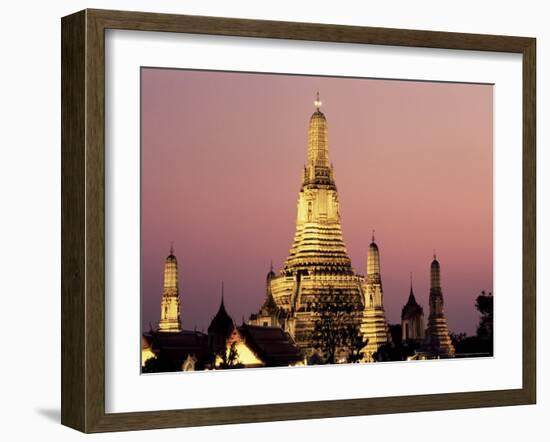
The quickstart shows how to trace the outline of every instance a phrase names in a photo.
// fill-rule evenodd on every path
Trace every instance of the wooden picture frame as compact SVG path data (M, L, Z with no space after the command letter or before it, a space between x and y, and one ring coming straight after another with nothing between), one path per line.
M536 401L536 307L535 303L536 271L536 42L534 38L300 23L99 10L86 10L62 18L62 401L61 420L63 424L84 432L98 432L331 417L529 404ZM519 389L291 403L107 414L105 408L105 143L105 29L115 29L315 41L516 53L522 55L523 79L523 384Z

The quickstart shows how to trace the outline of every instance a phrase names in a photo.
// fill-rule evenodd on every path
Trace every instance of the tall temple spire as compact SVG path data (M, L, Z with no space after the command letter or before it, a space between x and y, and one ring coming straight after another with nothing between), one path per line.
M430 273L431 277L430 278L430 292L441 292L440 273L440 265L434 253L434 258L431 264Z
M368 248L367 261L367 272L363 289L364 293L364 308L362 322L360 329L363 335L369 340L364 352L366 361L372 360L374 354L380 346L385 344L390 341L389 329L385 318L385 314L383 304L383 289L381 280L380 261L380 254L378 246L375 241L374 230L372 232L372 240Z
M317 93L317 98L314 103L315 105L315 110L310 119L308 134L308 175L309 180L317 181L320 180L322 181L330 178L328 172L330 166L328 156L328 127L326 117L320 110L322 103L319 98L319 93Z
M314 109L310 117L307 131L307 156L303 170L301 185L297 200L296 225L294 239L288 256L281 271L276 274L270 269L266 282L266 301L256 316L251 320L260 325L271 324L279 325L295 339L297 344L308 354L313 350L312 334L318 314L317 308L322 306L336 296L342 299L346 306L353 306L353 313L350 317L349 322L357 325L361 322L364 303L363 285L364 277L354 273L345 245L342 233L338 194L328 151L328 125L326 116L321 110L321 97L317 92L314 102Z
M307 151L307 159L303 172L302 181L297 203L296 229L293 243L282 270L276 276L270 269L266 283L266 300L258 314L250 319L257 325L276 324L284 328L306 354L310 356L314 353L313 333L318 316L318 308L335 301L349 312L345 325L359 326L360 332L368 341L363 360L373 360L373 355L379 347L390 340L382 302L382 290L380 274L380 259L377 245L373 241L369 248L366 277L355 273L346 249L342 233L338 193L328 153L328 126L327 119L321 109L321 99L317 92L315 103L315 109L309 120Z
M455 350L450 337L444 312L444 303L443 294L441 286L441 281L440 264L434 252L434 258L430 267L430 289L429 300L430 314L428 320L428 327L426 339L424 346L424 350L446 357L450 357L454 356Z
M326 271L335 274L353 274L353 270L343 241L341 228L338 195L334 180L333 171L328 159L328 124L325 116L320 110L321 102L318 96L315 102L315 109L309 121L308 136L307 161L298 200L298 204L295 239L290 254L284 265L284 273L288 275L298 273L322 273Z
M375 242L374 233L373 229L372 240L369 246L368 250L367 261L367 278L371 278L373 282L377 282L380 283L380 259L379 248Z
M170 248L170 253L165 260L164 273L163 291L161 303L161 318L159 324L159 331L164 332L177 332L181 331L181 325L178 278L178 267L172 244Z

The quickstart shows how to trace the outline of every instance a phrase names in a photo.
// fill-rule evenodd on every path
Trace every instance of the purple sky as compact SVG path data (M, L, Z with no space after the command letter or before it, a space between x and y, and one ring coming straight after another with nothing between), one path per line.
M492 291L492 126L493 86L442 83L152 69L142 69L142 325L145 330L159 321L164 260L173 240L179 268L183 328L205 330L219 305L221 280L225 281L225 304L237 323L259 309L265 295L265 277L272 259L277 273L290 250L294 234L297 197L306 156L308 123L313 110L314 93L319 90L329 129L329 154L339 192L344 240L356 271L365 274L366 253L373 228L380 251L386 315L390 323L397 323L409 292L409 272L413 272L415 296L428 315L429 269L434 248L441 264L445 309L450 331L474 333L479 317L473 303L481 290Z

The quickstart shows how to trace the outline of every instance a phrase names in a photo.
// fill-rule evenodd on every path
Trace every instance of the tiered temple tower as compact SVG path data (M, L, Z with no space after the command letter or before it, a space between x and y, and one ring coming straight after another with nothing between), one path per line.
M364 288L365 304L361 326L361 331L364 336L368 338L368 344L364 351L364 358L368 361L372 361L372 356L380 346L389 342L389 329L385 318L385 314L383 304L383 292L380 268L380 255L378 247L375 241L374 232L373 232L371 244L369 246L367 260L367 274L364 283Z
M282 328L289 332L299 346L308 354L312 348L311 333L321 305L326 302L342 302L351 307L353 312L350 321L360 324L364 302L363 295L363 278L355 274L344 244L340 222L339 200L334 177L333 166L329 163L328 146L328 130L327 119L320 109L321 102L317 93L314 112L310 118L308 136L307 164L304 168L297 206L296 230L292 247L279 275L269 275L268 280L268 299L270 310L278 310Z
M164 273L164 279L163 292L161 304L161 319L159 323L159 332L167 332L174 333L181 332L180 305L179 298L178 275L177 259L174 254L173 246L171 246L170 253L165 260Z
M445 357L454 357L455 353L455 349L452 343L449 333L443 309L444 305L443 296L440 280L440 265L434 252L434 258L431 264L431 279L429 301L430 312L426 337L423 345L421 349L422 353L432 354L432 356Z

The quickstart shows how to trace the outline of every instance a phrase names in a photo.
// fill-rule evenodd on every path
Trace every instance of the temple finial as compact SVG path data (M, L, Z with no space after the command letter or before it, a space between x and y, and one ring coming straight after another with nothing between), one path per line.
M375 241L375 229L373 229L372 232L372 237L371 237L373 244Z
M222 279L221 284L221 301L223 305L224 299L224 282Z
M437 258L436 250L434 248L433 250L433 259L436 260Z
M315 107L318 112L322 104L322 102L321 102L319 93L317 90L316 97L316 101L315 99L314 103Z
M173 255L174 253L174 243L175 242L171 241L170 248L170 255Z
M273 261L271 258L270 263L270 272L273 272Z
M413 279L412 272L410 272L410 285L412 291Z

